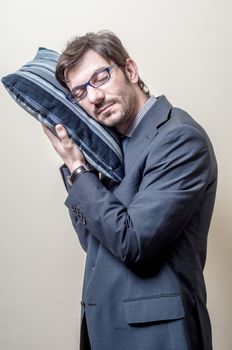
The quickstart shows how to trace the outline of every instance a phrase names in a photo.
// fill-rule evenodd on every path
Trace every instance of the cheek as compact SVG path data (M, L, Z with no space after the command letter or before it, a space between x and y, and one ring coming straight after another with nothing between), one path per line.
M133 100L134 94L134 93L131 88L130 86L126 85L121 91L120 98L121 96L121 102L124 106L124 108L127 107L127 109Z
M128 85L126 81L124 75L123 77L119 76L121 77L116 77L113 81L109 81L109 85L107 86L105 92L107 98L107 94L110 97L114 97L122 99L124 98L125 94L127 94Z
M123 84L122 84L117 87L116 87L110 91L109 92L106 96L106 100L111 98L115 98L119 103L124 105L128 99L129 91L128 92L128 87Z
M86 111L91 117L93 114L93 106L89 101L88 103L88 99L84 99L83 101L79 102L80 107Z

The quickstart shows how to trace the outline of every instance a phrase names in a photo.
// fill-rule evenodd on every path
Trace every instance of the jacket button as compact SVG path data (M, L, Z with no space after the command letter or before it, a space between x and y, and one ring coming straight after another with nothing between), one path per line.
M80 218L80 222L84 225L86 225L86 218L82 215Z

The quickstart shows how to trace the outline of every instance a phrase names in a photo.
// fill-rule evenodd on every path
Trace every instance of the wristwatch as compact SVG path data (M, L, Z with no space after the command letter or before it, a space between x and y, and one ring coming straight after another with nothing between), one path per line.
M95 172L94 168L89 164L88 163L84 163L73 171L67 178L68 183L72 186L73 184L80 175L86 172Z

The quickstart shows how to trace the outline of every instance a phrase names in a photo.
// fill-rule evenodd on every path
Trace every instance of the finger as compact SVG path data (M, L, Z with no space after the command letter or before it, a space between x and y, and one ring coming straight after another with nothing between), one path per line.
M45 133L48 132L46 131L50 129L45 125L46 124L41 123L41 125Z
M68 136L66 130L63 126L62 124L57 124L55 127L57 133L60 139L64 140L68 138Z
M65 147L70 147L74 144L73 143L71 139L68 135L66 129L62 126L64 125L58 124L57 124L55 128L56 128L56 131L58 136Z
M44 131L44 132L50 140L52 142L56 140L57 138L57 137L48 127L43 124L41 124Z
M55 135L47 126L43 125L42 126L44 131L51 143L54 148L57 152L62 149L62 144L58 136Z

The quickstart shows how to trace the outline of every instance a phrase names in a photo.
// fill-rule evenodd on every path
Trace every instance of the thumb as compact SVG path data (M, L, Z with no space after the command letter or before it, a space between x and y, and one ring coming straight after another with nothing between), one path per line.
M62 142L66 142L70 139L69 138L67 134L66 130L63 126L62 124L57 124L55 127L56 131L58 136Z
M72 140L67 133L67 132L63 125L60 124L56 125L56 131L59 138L64 148L69 149L73 147L73 142Z

